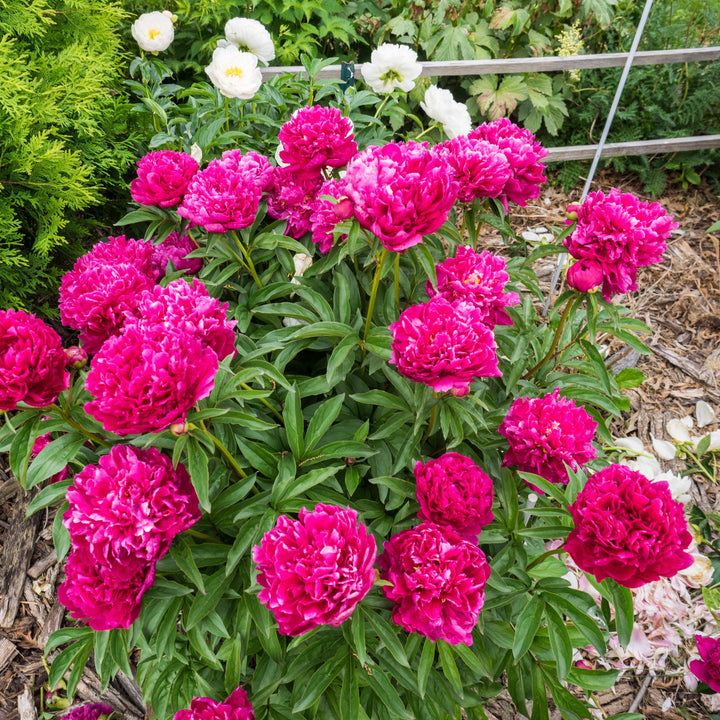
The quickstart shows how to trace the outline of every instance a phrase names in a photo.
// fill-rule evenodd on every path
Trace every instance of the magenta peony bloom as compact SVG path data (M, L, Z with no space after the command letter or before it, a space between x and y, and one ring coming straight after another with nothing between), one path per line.
M225 701L221 703L205 697L196 697L191 701L190 708L181 710L176 713L173 720L254 720L255 717L252 706L246 693L242 688L237 687Z
M458 246L454 257L446 260L436 266L437 288L428 280L425 287L428 294L431 298L438 295L449 301L465 301L474 305L483 313L485 322L489 325L513 325L512 321L504 307L520 304L520 298L516 292L504 292L504 287L509 279L504 258L494 255L488 251L477 253L470 247Z
M154 448L143 450L128 445L118 445L111 448L110 453L100 458L97 465L88 465L74 477L73 486L66 491L69 507L62 520L69 532L74 547L86 547L101 565L117 565L136 559L150 563L159 560L168 550L175 535L191 527L201 516L197 496L186 468L180 462L175 469L170 458Z
M702 660L694 660L689 663L689 669L698 679L707 684L710 688L716 692L720 692L720 639L715 639L698 635L695 635L695 641Z
M571 235L563 241L570 255L585 263L585 278L579 278L580 270L568 270L568 281L575 288L581 290L584 284L592 284L587 279L587 273L592 269L593 283L597 278L599 265L602 273L602 290L604 299L609 302L614 294L626 293L637 289L637 268L661 261L670 232L678 226L657 202L650 203L642 201L630 193L622 193L614 187L607 196L601 191L589 193L583 205L572 207L577 214L577 226Z
M491 522L494 517L492 510L493 494L492 479L468 457L455 452L447 452L436 459L431 459L427 463L417 462L414 469L414 473L417 485L417 498L420 505L419 518L424 521L450 527L461 536L476 540L483 527Z
M391 363L395 364L401 374L410 379L430 386L437 392L451 391L457 398L466 395L474 378L500 376L493 333L484 320L483 312L469 303L456 301L451 303L441 297L435 297L427 303L410 306L402 312L398 320L388 327L393 335Z
M77 259L73 267L73 272L86 270L92 266L101 265L112 265L127 264L135 266L141 273L146 275L154 281L155 277L152 267L154 250L152 244L143 240L135 240L124 236L109 237L106 242L96 243L89 252Z
M297 522L286 516L280 516L275 527L264 535L260 545L253 548L253 558L259 569L257 581L263 588L257 596L274 614L279 626L279 632L286 635L300 635L323 623L336 627L349 618L358 602L368 593L374 582L375 540L364 525L357 520L357 513L349 508L318 504L312 512L301 508Z
M285 235L298 239L304 235L311 228L311 218L316 198L323 183L323 178L319 174L298 174L285 167L274 168L274 179L267 198L268 206L268 215L275 219L287 219L287 225Z
M14 410L20 401L37 408L52 404L68 386L69 374L66 369L66 356L60 336L50 327L34 315L19 310L0 310L0 411Z
M274 169L267 157L253 151L250 151L244 154L238 149L224 151L222 155L221 164L226 167L237 173L241 173L248 179L253 179L262 191L266 190L273 182L273 177Z
M72 614L73 619L84 620L93 630L102 631L114 628L128 628L140 614L142 594L153 585L155 574L155 564L129 558L126 562L109 565L99 563L87 547L81 546L72 550L65 568L66 580L58 587L58 599Z
M39 436L34 442L31 452L31 459L35 458L40 452L52 442L51 432L46 434ZM49 478L50 483L62 482L68 478L70 473L70 467L67 465Z
M503 459L502 466L516 465L519 470L536 474L554 483L565 484L569 481L565 463L575 471L597 455L592 443L597 424L582 406L577 406L573 400L560 397L557 387L552 393L539 398L516 398L497 431L508 440L510 447ZM538 492L543 493L537 488L533 488Z
M113 708L103 703L95 703L91 704L85 704L74 708L69 712L62 716L62 720L98 720L102 717L106 717L113 713Z
M310 219L313 243L318 244L321 253L328 253L332 249L334 242L333 230L341 220L345 213L344 202L351 202L347 196L343 181L332 179L324 182L318 191L317 196L313 202ZM341 202L335 202L323 198L322 196L331 196ZM347 234L340 236L341 241L347 239ZM348 217L353 216L351 211Z
M599 582L609 576L627 588L635 588L663 577L671 577L694 563L693 555L684 551L692 542L683 511L683 505L672 498L667 481L649 481L643 474L618 464L609 466L589 476L585 486L569 509L572 514L575 525L566 542L565 550L583 571L593 574Z
M497 146L504 153L510 164L511 174L502 192L502 198L506 208L508 199L522 206L526 206L528 201L539 197L540 187L546 180L544 173L545 167L541 160L548 152L527 129L521 128L506 118L500 118L489 123L485 123L470 132L467 137L471 139L484 140Z
M212 160L205 169L197 173L191 181L182 202L177 211L179 215L189 220L193 226L202 226L209 232L225 233L229 230L248 227L254 222L262 193L258 177L250 173L246 174L242 169L235 170L235 161Z
M182 280L173 281L165 287L157 286L143 294L133 315L127 319L127 325L133 324L141 330L152 325L161 324L168 324L188 335L194 335L204 347L209 347L215 352L220 360L236 352L234 347L235 337L234 328L237 322L227 318L228 303L220 304L219 300L210 296L202 282L193 277L192 284Z
M468 203L477 197L496 197L501 194L512 176L510 163L504 153L497 145L465 135L447 141L442 145L435 146L434 150L442 155L459 185L458 200Z
M456 198L459 187L442 155L429 150L426 143L407 142L388 144L382 147L371 146L353 158L348 165L344 180L348 194L354 204L355 215L360 225L372 231L388 250L401 252L422 241L422 236L434 232L443 224Z
M339 109L315 105L301 108L294 112L290 120L281 127L278 138L281 144L279 155L281 161L286 164L289 170L296 173L317 173L327 166L335 168L345 166L358 151L353 132L353 124L349 118L343 117Z
M131 181L130 188L132 198L135 202L145 205L166 208L178 205L186 191L190 182L199 169L198 162L188 154L181 152L166 150L150 152L137 162L138 177Z
M135 310L141 294L154 286L154 280L134 265L126 263L115 264L99 263L74 269L63 276L60 288L60 316L63 324L81 331L80 340L88 354L96 354L108 338L118 335L125 323L126 314Z
M160 280L166 275L168 263L171 261L177 270L186 270L190 275L199 272L202 267L202 258L186 258L187 255L197 249L195 241L187 234L180 236L177 231L168 235L161 243L152 246L153 251L151 264L153 275L156 281Z
M395 603L392 613L393 621L409 632L418 632L434 641L442 639L451 644L463 643L472 646L472 631L476 624L484 602L484 588L491 571L483 552L474 544L463 539L450 528L426 522L418 526L395 535L384 544L384 552L377 558L382 579L389 581L392 586L383 586L383 590L388 599Z
M85 411L101 423L105 430L122 435L162 431L174 423L185 421L187 411L211 392L218 367L218 358L213 350L203 345L195 335L168 325L156 324L142 328L127 326L122 334L107 341L93 360L86 382L86 389L96 398L85 405Z

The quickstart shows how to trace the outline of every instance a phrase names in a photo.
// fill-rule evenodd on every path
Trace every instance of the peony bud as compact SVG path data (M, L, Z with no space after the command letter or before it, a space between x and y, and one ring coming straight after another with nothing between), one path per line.
M352 201L349 197L345 197L338 200L338 202L333 205L333 212L337 218L343 220L352 217L354 213L354 206Z
M78 370L86 366L88 357L87 352L82 348L78 346L73 346L66 349L65 351L67 358L67 368L74 370Z
M176 437L180 437L188 432L190 428L187 422L179 422L170 424L169 429L172 435Z
M602 266L598 262L591 260L579 260L569 267L567 273L567 282L573 288L581 292L589 292L597 288L602 284L603 280Z
M580 204L570 204L566 210L566 218L572 221L576 221L578 217L578 212L580 208Z

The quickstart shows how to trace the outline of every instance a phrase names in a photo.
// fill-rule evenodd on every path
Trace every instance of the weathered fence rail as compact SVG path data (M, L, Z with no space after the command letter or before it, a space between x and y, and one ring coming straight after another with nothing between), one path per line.
M516 58L481 60L435 61L422 62L422 75L433 77L464 76L534 72L554 72L568 70L598 69L624 66L630 53L609 53L561 57L551 56L531 58ZM720 135L701 136L659 139L605 144L600 157L659 154L693 150L720 148ZM711 61L720 59L720 45L701 48L643 51L635 54L632 66ZM556 162L593 158L598 145L551 147L545 162ZM346 79L358 74L357 66L337 64L324 68L317 74L317 78L332 79ZM264 80L279 74L289 73L304 74L303 66L262 67Z

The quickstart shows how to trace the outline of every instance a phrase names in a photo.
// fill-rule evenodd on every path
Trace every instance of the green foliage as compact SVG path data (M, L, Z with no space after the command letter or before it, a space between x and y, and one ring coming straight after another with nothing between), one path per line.
M101 201L103 189L120 189L121 173L133 161L124 120L127 110L119 91L122 71L116 27L125 17L118 6L97 0L9 0L0 6L0 61L5 73L0 93L0 305L33 306L52 291L64 253L77 254L77 242L88 234L88 210Z

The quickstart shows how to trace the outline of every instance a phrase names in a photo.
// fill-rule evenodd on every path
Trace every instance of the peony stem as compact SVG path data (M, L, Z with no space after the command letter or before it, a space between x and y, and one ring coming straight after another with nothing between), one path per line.
M526 568L526 572L536 566L540 564L545 560L550 557L561 554L564 550L564 545L559 547L545 552L539 556L534 560L528 564Z
M424 130L418 135L413 139L417 142L421 138L432 130L436 128L441 128L441 124L438 122L436 122Z
M93 442L104 447L111 447L111 444L101 437L93 433L88 431L80 425L77 421L73 419L69 412L59 405L55 405L61 418L80 434L86 437Z
M395 257L394 266L394 283L395 303L398 311L400 307L400 280L399 276L400 270L400 253L396 253Z
M244 257L245 262L243 263L248 271L249 271L259 289L263 289L263 286L259 278L249 253L240 239L236 232L231 230L230 232L240 249Z
M541 361L523 375L523 380L533 375L547 363L553 356L557 348L569 316L578 298L570 297L564 309L554 336L550 349Z
M242 468L235 459L223 443L212 433L211 433L201 421L200 426L202 430L212 441L214 446L226 460L232 469L240 478L245 479L249 476L247 474Z
M279 419L281 423L285 421L282 416L265 398L258 398L275 416ZM245 383L240 383L240 387L245 390L254 391L251 387Z
M224 544L221 540L191 528L184 531L189 535L198 539L215 544Z
M378 262L373 280L369 302L366 321L363 338L363 344L366 340L369 333L378 290L383 267L388 256L389 252L387 248L383 248Z
M428 427L427 428L421 439L420 444L424 442L429 438L432 433L437 414L438 403L436 402L431 411Z
M378 118L381 111L383 109L387 102L390 96L388 93L384 98L381 103L378 107L374 116L376 118Z
M230 128L229 117L229 99L226 95L225 100L225 132L229 132Z

